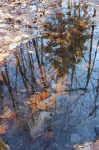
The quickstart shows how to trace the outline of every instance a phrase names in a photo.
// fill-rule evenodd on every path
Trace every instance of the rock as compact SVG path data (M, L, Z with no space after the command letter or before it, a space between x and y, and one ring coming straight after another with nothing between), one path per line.
M80 145L76 145L74 148L74 150L93 150L92 146L92 142L87 142L85 143Z
M31 137L35 138L36 137L43 131L48 127L51 119L51 113L49 112L43 111L39 111L41 112L37 112L33 114L32 115L28 123L29 129L30 129L30 133Z

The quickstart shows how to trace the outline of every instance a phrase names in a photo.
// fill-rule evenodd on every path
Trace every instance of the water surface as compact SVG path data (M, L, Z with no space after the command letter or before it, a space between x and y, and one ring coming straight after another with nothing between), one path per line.
M45 19L37 27L35 30L35 38L31 38L26 44L21 44L19 48L9 57L5 59L1 69L0 70L0 76L3 78L0 82L0 108L1 114L4 107L7 106L13 111L17 112L16 120L10 123L9 128L7 132L2 138L7 142L11 149L16 150L49 150L53 149L60 150L68 150L72 148L76 144L94 141L97 137L95 130L95 127L99 125L99 99L98 95L99 91L99 46L99 40L98 36L99 28L97 20L98 16L97 15L98 7L89 2L84 2L80 3L77 1L71 2L60 1L51 3L49 6L48 13L42 15L40 19ZM43 133L35 138L35 140L31 137L27 123L29 120L29 114L35 113L32 106L26 103L30 100L35 97L40 93L44 93L46 96L40 101L47 101L48 103L46 108L38 105L35 111L47 111L54 112L54 116L51 121L50 126L50 130L51 131L47 130ZM49 99L52 101L51 106L49 103Z

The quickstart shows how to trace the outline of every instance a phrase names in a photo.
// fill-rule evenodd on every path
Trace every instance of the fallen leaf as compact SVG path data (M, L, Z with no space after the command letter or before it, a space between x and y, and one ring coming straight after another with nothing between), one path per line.
M44 92L46 91L42 92L41 92L37 94L32 98L30 98L31 104L33 102L45 100L48 96L48 92Z
M45 105L44 101L40 101L37 106L38 109L44 111L42 110L46 110L46 103Z
M12 112L9 116L7 120L8 121L9 121L15 117L16 117L16 112Z
M4 59L4 58L8 56L8 53L3 53L5 54L1 53L0 54L0 66L2 66L2 62Z
M9 118L11 114L11 110L7 107L9 106L5 106L3 110L3 114L0 115L0 118Z
M32 110L32 113L36 111L36 104L31 104L30 106Z
M8 127L9 126L5 123L2 123L0 126L0 134L5 134Z

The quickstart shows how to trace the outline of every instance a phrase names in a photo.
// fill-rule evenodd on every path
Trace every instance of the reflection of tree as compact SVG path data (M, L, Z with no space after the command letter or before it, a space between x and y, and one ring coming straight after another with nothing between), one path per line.
M5 63L5 76L3 72L2 71L2 76L4 80L10 94L11 99L12 101L13 107L15 110L15 101L13 93L13 89L12 88L10 79L9 74L8 67L6 63L6 60Z
M94 30L94 26L92 26L91 40L90 43L89 58L88 64L89 62L88 72L87 77L86 86L87 88L88 84L91 74L91 67L89 66L91 66L92 52L92 46L93 42Z
M60 114L62 109L65 115L60 115L59 119L63 121L61 124L61 129L63 133L65 125L65 134L67 129L69 134L69 129L73 127L74 130L77 125L81 128L80 125L84 123L89 129L89 124L93 121L95 116L97 115L97 111L99 107L98 97L99 93L99 73L97 77L93 75L94 70L96 63L99 44L99 39L96 43L95 53L93 50L94 40L95 26L90 27L90 20L88 15L87 6L80 6L80 4L74 4L73 11L70 7L68 2L68 6L69 11L67 13L63 11L56 13L56 17L52 17L50 24L48 21L45 25L45 31L42 31L42 37L33 39L31 39L26 45L17 50L19 51L13 53L12 62L7 62L5 61L2 72L3 80L2 84L0 84L0 96L3 95L5 83L8 89L12 102L14 109L17 105L16 101L17 97L16 96L19 91L21 94L21 89L26 90L25 94L29 97L32 97L38 94L38 92L43 92L47 86L49 89L49 96L46 100L46 102L52 93L54 95L53 100L59 96L59 93L62 98L58 99L55 103L55 109L57 113L57 106ZM66 83L66 90L62 93L56 91L52 89L52 85L56 85L61 82L60 86L65 83ZM82 63L88 63L88 67L84 66L82 69ZM87 30L90 30L91 29L90 35L91 36L87 35ZM91 118L91 121L87 123L87 119ZM69 81L71 83L68 85L65 81ZM89 41L89 45L86 45L86 41ZM24 101L24 99L18 99L18 101ZM0 104L3 105L3 102L0 101ZM10 72L12 71L12 77ZM61 95L64 93L65 96Z
M44 50L45 48L45 53L53 53L53 58L47 58L51 61L55 68L58 68L60 76L68 71L69 68L76 63L77 63L79 57L79 60L82 56L83 58L83 50L87 49L87 47L85 47L85 43L86 41L89 37L86 31L90 29L88 10L88 6L87 5L85 10L85 6L81 6L75 2L74 5L73 9L72 10L69 2L67 8L68 8L68 12L67 13L64 11L60 11L56 13L56 18L52 18L51 25L50 23L51 28L50 29L48 24L45 24L46 28L45 32L42 33L43 38L45 38L49 39L49 43L47 47L43 48ZM47 37L43 37L46 35L48 35ZM89 23L89 27L88 25Z
M22 89L21 88L26 90L26 94L28 97L32 94L35 94L35 92L43 91L46 86L50 88L52 83L61 81L61 82L60 86L67 77L67 73L70 77L69 79L71 83L67 88L66 91L70 93L80 91L85 90L85 95L86 93L86 88L87 88L90 81L91 74L93 70L89 67L87 71L87 77L84 78L84 82L82 84L82 78L85 73L84 70L81 74L81 78L79 74L81 72L77 66L84 56L84 51L89 49L89 56L88 61L89 65L91 65L92 59L91 57L92 53L93 35L94 31L94 26L92 26L92 30L91 37L89 36L87 31L89 31L91 27L90 26L90 21L88 11L88 6L86 6L75 3L72 9L70 3L68 3L67 8L66 10L56 12L54 16L50 18L50 22L46 22L43 26L45 27L45 30L41 32L42 37L33 39L31 39L26 45L17 50L19 51L13 53L13 57L16 62L14 66L10 69L7 66L9 65L6 61L5 64L5 71L2 72L2 75L7 86L14 106L15 101L14 103L15 96L14 95L16 91L17 94L18 89ZM92 39L91 40L90 43L90 48L85 44L88 39ZM14 70L14 78L9 75L10 70ZM97 53L97 49L96 47L96 52L94 57L93 66L95 63L95 61ZM98 41L97 48L99 44L99 42ZM14 88L15 91L13 91Z

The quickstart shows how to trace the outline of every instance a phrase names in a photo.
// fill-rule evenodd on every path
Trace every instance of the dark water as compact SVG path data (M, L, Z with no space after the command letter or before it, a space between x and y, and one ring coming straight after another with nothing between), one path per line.
M44 14L45 19L44 23L42 23L35 29L37 34L35 38L29 40L27 44L22 44L10 57L5 59L1 69L0 68L0 73L3 79L0 83L0 112L2 113L4 106L8 106L11 110L17 112L16 120L10 123L6 134L2 137L12 150L68 150L72 148L74 144L94 141L97 137L95 130L95 127L99 125L99 66L99 40L98 35L99 31L99 27L97 23L94 19L97 14L96 10L91 3L85 2L80 3L75 1L75 2L71 4L68 2L57 2L53 3L49 8L50 13L46 15ZM26 102L36 93L45 91L47 90L48 94L48 98L52 96L56 94L55 101L57 102L48 110L54 112L50 125L50 130L45 131L45 132L34 139L31 137L27 123L31 114L31 110L29 106Z

